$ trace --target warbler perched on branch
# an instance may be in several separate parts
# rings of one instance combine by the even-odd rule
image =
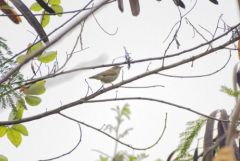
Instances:
[[[117,79],[119,75],[120,71],[122,67],[120,66],[113,66],[113,67],[107,70],[95,75],[91,77],[88,78],[93,79],[99,80],[103,83],[111,83]]]

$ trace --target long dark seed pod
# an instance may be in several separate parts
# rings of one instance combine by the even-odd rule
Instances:
[[[125,11],[124,10],[123,0],[117,0],[118,4],[118,7],[121,12]]]
[[[176,6],[180,6],[180,7],[185,9],[185,4],[181,1],[183,0],[173,0]]]
[[[204,146],[203,144],[204,156],[205,160],[203,161],[212,161],[213,158],[213,154],[214,150],[210,150],[209,152],[209,148],[211,148],[212,147],[214,143],[213,142],[213,136],[214,124],[214,120],[210,119],[208,119],[206,124],[206,128],[204,136]],[[218,112],[218,110],[216,110],[210,114],[211,117],[215,117]]]
[[[129,0],[132,14],[134,16],[138,16],[140,12],[140,9],[139,0]]]
[[[217,5],[218,3],[218,1],[216,0],[211,0],[209,1]]]
[[[16,9],[11,8],[6,2],[5,0],[0,0],[0,10],[7,15],[9,19],[12,19],[10,20],[16,24],[18,24],[22,21],[21,20],[20,16],[18,16],[15,10]]]
[[[35,30],[43,41],[45,42],[49,42],[48,38],[44,30],[41,25],[32,13],[24,3],[20,0],[10,0],[14,5],[23,15],[29,23]]]
[[[197,146],[194,152],[193,159],[193,161],[198,161],[198,148]]]

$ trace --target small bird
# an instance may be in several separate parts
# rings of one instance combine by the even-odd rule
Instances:
[[[107,70],[95,75],[91,77],[88,78],[93,79],[99,80],[103,83],[111,83],[117,79],[119,75],[120,71],[122,67],[120,66],[113,66],[113,67]]]

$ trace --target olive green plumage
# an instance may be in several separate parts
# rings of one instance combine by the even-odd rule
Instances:
[[[113,66],[113,67],[107,70],[95,75],[91,77],[88,78],[93,79],[99,80],[103,83],[111,83],[117,79],[119,75],[120,71],[122,67],[120,66]]]

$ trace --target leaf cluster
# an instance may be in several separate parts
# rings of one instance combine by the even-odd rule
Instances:
[[[19,72],[17,72],[9,78],[8,81],[5,82],[0,85],[0,108],[6,108],[8,107],[15,108],[16,101],[23,96],[18,92],[14,89],[17,87],[21,85],[21,83],[15,83],[18,82],[23,82],[23,75]],[[12,54],[12,53],[10,50],[10,49],[6,43],[6,40],[0,37],[0,77],[4,77],[4,75],[16,65],[16,63],[12,58],[11,60]]]
[[[221,86],[221,91],[229,95],[230,96],[234,97],[238,97],[240,93],[240,91],[236,91],[226,86]]]
[[[35,2],[31,5],[30,9],[33,11],[38,12],[43,12],[43,15],[41,19],[41,24],[44,28],[45,27],[49,24],[50,20],[50,15],[45,13],[47,13],[47,11],[43,10],[43,8],[36,2]],[[59,14],[56,14],[60,17],[62,16],[63,8],[61,5],[61,1],[59,0],[44,0],[47,4],[48,2],[48,6],[49,4],[51,8],[57,13]]]
[[[116,136],[116,139],[119,140],[119,139],[124,137],[129,134],[129,132],[134,128],[128,128],[124,130],[121,133],[120,128],[124,122],[130,119],[131,112],[130,109],[129,104],[125,104],[124,106],[120,108],[119,106],[112,108],[116,115],[115,114],[116,125],[108,124],[105,128],[104,130],[109,130],[110,132],[114,132]],[[145,153],[133,154],[128,153],[127,151],[116,151],[116,152],[113,157],[111,157],[107,155],[99,155],[99,161],[141,161],[147,158],[149,156]],[[157,159],[156,161],[162,161],[161,159]],[[117,150],[117,145],[116,143],[115,148]]]
[[[33,53],[40,49],[44,47],[44,44],[41,42],[39,42],[37,43],[33,45],[34,44],[29,44],[28,46],[30,47],[26,54],[25,55],[21,55],[17,57],[17,63],[21,63],[26,59],[29,57],[31,57]],[[47,51],[49,52],[44,51],[41,55],[37,57],[37,60],[42,63],[49,63],[53,61],[56,57],[57,55],[57,51]]]
[[[187,122],[187,126],[185,130],[185,131],[180,134],[180,143],[177,149],[174,153],[178,152],[178,154],[174,160],[175,161],[181,161],[186,160],[184,161],[192,160],[192,155],[188,153],[188,151],[193,141],[198,135],[199,132],[206,122],[206,119],[201,117],[200,118],[194,121],[191,121]]]

